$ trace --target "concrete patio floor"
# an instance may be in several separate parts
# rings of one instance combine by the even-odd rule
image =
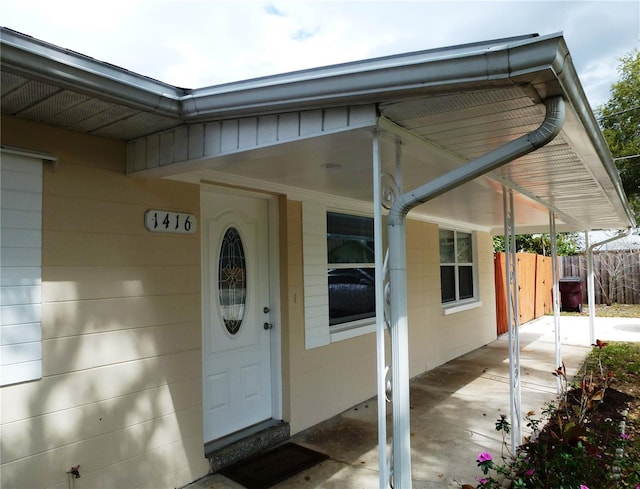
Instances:
[[[502,437],[494,428],[495,421],[503,414],[509,415],[509,389],[508,336],[504,335],[491,343],[423,374],[411,380],[411,441],[413,489],[460,488],[462,484],[475,485],[480,474],[475,461],[479,453],[485,451],[499,457],[502,449]],[[377,424],[377,402],[374,397],[331,419],[293,436],[291,441],[327,454],[329,459],[277,485],[273,489],[313,488],[372,489],[379,487]],[[553,317],[545,316],[520,327],[522,412],[534,411],[538,417],[542,408],[556,397],[556,379],[551,373],[555,368],[555,338]],[[560,323],[563,358],[569,375],[574,375],[590,349],[588,318],[561,316]],[[640,341],[640,319],[596,318],[595,338],[611,341]],[[213,474],[191,485],[189,489],[243,489],[240,485],[218,474]],[[391,423],[390,411],[386,422]]]

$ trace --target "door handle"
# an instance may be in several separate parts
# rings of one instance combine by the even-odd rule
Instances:
[[[263,327],[265,330],[269,330],[273,328],[273,325],[271,323],[267,322],[265,322],[263,326]]]

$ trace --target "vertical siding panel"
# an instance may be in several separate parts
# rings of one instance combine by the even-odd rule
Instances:
[[[204,144],[204,156],[214,156],[220,154],[222,150],[222,128],[221,123],[218,122],[214,123],[208,123],[205,125]]]
[[[139,141],[134,141],[127,143],[126,148],[126,169],[127,173],[131,173],[135,171],[140,169],[144,169],[144,166],[137,168],[137,164],[139,163],[136,159],[136,150],[141,140],[137,140]]]
[[[304,202],[302,207],[303,227],[303,255],[305,314],[305,348],[309,349],[330,344],[328,292],[326,241],[326,208],[320,205]]]
[[[324,122],[323,129],[326,131],[336,130],[337,129],[347,127],[349,119],[348,118],[349,113],[347,107],[340,107],[342,108],[326,109],[324,115]]]
[[[349,126],[353,126],[372,125],[376,123],[376,110],[374,105],[366,105],[364,106],[353,106],[349,107]]]
[[[160,166],[166,165],[175,162],[174,156],[175,140],[176,133],[173,131],[160,134],[159,139],[159,162]]]
[[[278,140],[281,141],[295,138],[299,136],[300,132],[300,113],[291,113],[289,114],[282,114],[278,116]]]
[[[188,159],[198,159],[204,157],[204,124],[195,124],[189,126],[188,141]]]
[[[244,118],[239,120],[238,133],[238,147],[239,149],[251,147],[256,147],[258,140],[258,118]]]
[[[300,135],[316,134],[321,132],[323,127],[323,112],[320,110],[316,110],[312,111],[306,111],[301,113],[300,118]]]
[[[189,140],[189,126],[184,126],[179,128],[174,131],[173,154],[173,162],[179,162],[188,160]]]
[[[240,149],[249,149],[295,139],[319,136],[326,132],[333,132],[357,127],[372,126],[376,124],[376,112],[374,104],[365,106],[349,106],[320,110],[303,111],[257,117],[253,117],[182,126],[159,134],[155,134],[129,143],[126,148],[127,154],[126,172],[130,173],[204,157],[236,152]]]
[[[258,119],[257,142],[259,145],[264,144],[272,144],[277,142],[278,126],[278,120],[277,116],[263,116]]]
[[[237,150],[239,146],[239,120],[231,120],[229,121],[223,121],[221,124],[221,152],[233,152]]]
[[[160,166],[160,140],[159,135],[156,134],[146,137],[146,161],[145,168],[155,168]]]
[[[147,163],[148,139],[141,139],[135,143],[134,150],[134,166],[135,170],[142,170],[147,168]]]

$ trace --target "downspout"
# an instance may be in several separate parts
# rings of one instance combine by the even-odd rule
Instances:
[[[409,376],[407,302],[406,294],[407,286],[405,219],[409,211],[415,207],[500,167],[545,145],[558,134],[564,121],[565,105],[562,96],[558,96],[545,100],[546,112],[545,119],[537,129],[506,144],[493,151],[426,183],[412,191],[398,197],[389,211],[387,227],[388,231],[390,298],[390,315],[392,356],[393,441],[392,446],[393,474],[393,488],[412,488],[411,466],[409,404]]]
[[[594,258],[593,253],[594,249],[610,242],[629,236],[633,228],[628,228],[628,229],[613,237],[602,241],[591,244],[587,249],[587,287],[588,297],[589,319],[590,344],[595,344],[595,293],[593,261]]]

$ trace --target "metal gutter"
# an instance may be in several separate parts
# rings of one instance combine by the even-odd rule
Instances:
[[[557,47],[562,38],[561,33],[545,36],[529,36],[497,40],[445,49],[423,51],[325,67],[195,90],[184,98],[184,115],[189,118],[224,117],[264,113],[275,110],[310,109],[320,106],[363,103],[378,103],[399,96],[418,95],[455,87],[459,89],[486,86],[487,80],[498,85],[511,85],[513,75],[521,76],[526,73],[537,81],[555,79],[549,68],[556,58]]]
[[[599,159],[598,163],[602,165],[610,178],[615,190],[617,202],[627,203],[626,195],[623,188],[620,176],[602,132],[591,109],[570,57],[569,51],[563,39],[559,47],[558,55],[552,66],[562,90],[582,124],[587,135],[594,147]],[[630,227],[636,227],[634,214],[628,205],[624,205],[624,210],[629,220]],[[608,197],[613,207],[616,208],[616,200],[611,197],[608,192],[603,189],[603,194]],[[585,167],[589,168],[589,163],[584,161]],[[594,181],[599,182],[599,178],[594,176]]]
[[[398,197],[390,209],[387,220],[389,252],[390,312],[392,381],[393,421],[393,436],[392,451],[393,469],[392,473],[393,487],[407,488],[412,486],[411,473],[409,390],[407,278],[405,217],[411,209],[465,183],[489,172],[545,145],[558,134],[564,121],[565,109],[564,99],[558,96],[545,100],[546,114],[541,125],[534,131],[518,138],[493,151],[424,184],[412,191]]]
[[[279,111],[308,109],[342,104],[377,103],[400,95],[404,97],[443,89],[486,86],[488,80],[498,85],[510,85],[512,76],[530,73],[536,79],[553,79],[553,74],[540,74],[549,70],[562,35],[537,36],[530,35],[364,60],[191,90],[178,88],[2,27],[0,36],[2,64],[5,71],[50,83],[116,103],[180,119],[184,123],[208,119],[216,119],[273,113]]]
[[[170,117],[179,117],[181,113],[181,97],[185,96],[186,90],[172,86],[75,52],[45,42],[24,34],[2,27],[0,31],[0,50],[3,71],[50,83],[97,97],[101,99]]]

